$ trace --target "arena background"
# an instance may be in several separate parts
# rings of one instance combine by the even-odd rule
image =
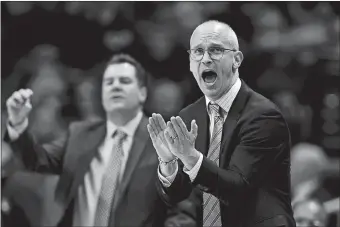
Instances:
[[[105,63],[113,53],[125,52],[130,54],[143,64],[149,73],[149,97],[145,109],[146,113],[159,112],[168,118],[202,95],[189,69],[188,49],[190,36],[194,28],[204,20],[215,19],[228,23],[235,31],[239,38],[240,48],[245,57],[240,70],[240,77],[255,90],[274,101],[282,111],[288,121],[294,146],[292,150],[292,187],[309,180],[317,175],[320,179],[317,188],[311,193],[323,202],[339,197],[340,114],[339,38],[340,26],[339,13],[340,5],[336,2],[1,2],[1,85],[2,137],[6,123],[6,100],[16,89],[28,87],[34,90],[33,104],[34,109],[30,117],[30,132],[37,137],[40,142],[47,144],[54,141],[64,132],[71,121],[98,117],[101,113],[98,84]],[[25,171],[9,145],[2,141],[2,177],[7,178],[18,171]],[[336,215],[330,215],[330,225],[336,223]]]

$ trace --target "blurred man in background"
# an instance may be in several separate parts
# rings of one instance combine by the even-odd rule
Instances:
[[[198,221],[202,226],[230,226],[234,227],[247,226],[282,226],[291,227],[295,226],[291,204],[290,185],[290,134],[286,123],[281,113],[273,103],[261,95],[250,89],[239,77],[238,69],[242,63],[243,55],[239,48],[237,37],[229,25],[216,21],[208,21],[198,26],[192,34],[190,42],[190,69],[205,96],[181,111],[178,118],[172,117],[170,122],[166,125],[161,115],[155,113],[149,120],[148,130],[160,160],[159,169],[159,192],[166,203],[174,204],[187,198],[193,190],[199,189],[201,194],[197,197],[201,215]],[[177,159],[181,161],[179,166]],[[186,130],[191,127],[191,131]]]
[[[316,200],[309,199],[307,200],[301,201],[295,204],[294,209],[294,217],[296,221],[297,225],[297,227],[322,227],[327,226],[327,214],[325,209],[321,203]]]
[[[296,219],[298,226],[307,226],[306,223],[320,223],[317,225],[310,224],[310,226],[337,226],[336,216],[339,212],[339,197],[336,198],[326,186],[327,180],[331,182],[337,182],[339,177],[340,164],[339,160],[328,157],[326,153],[322,147],[313,144],[305,143],[300,143],[291,148],[291,178],[292,200],[292,204],[294,211],[294,216]],[[327,218],[318,219],[319,215],[326,216]],[[336,188],[336,184],[332,185]]]
[[[155,185],[158,161],[146,130],[147,120],[142,111],[143,105],[147,97],[147,77],[144,68],[129,55],[114,55],[108,63],[102,78],[102,103],[106,116],[106,120],[91,120],[79,122],[70,125],[67,135],[48,147],[41,147],[27,134],[28,116],[32,108],[30,101],[33,93],[30,89],[22,89],[15,92],[7,101],[8,120],[6,140],[10,141],[14,149],[20,150],[25,164],[29,169],[41,172],[50,172],[60,174],[60,179],[56,187],[56,200],[66,209],[59,225],[67,226],[162,226],[165,220],[166,208],[160,201]]]

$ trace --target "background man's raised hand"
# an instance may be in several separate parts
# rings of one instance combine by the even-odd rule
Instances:
[[[27,118],[29,114],[32,109],[31,100],[31,96],[33,95],[33,91],[30,89],[21,89],[17,91],[16,91],[7,99],[6,103],[9,123],[13,126],[19,125],[20,124],[24,122]]]

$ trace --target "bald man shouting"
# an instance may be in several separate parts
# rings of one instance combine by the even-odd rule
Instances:
[[[161,115],[155,114],[149,119],[148,130],[159,158],[158,178],[158,191],[166,204],[175,204],[189,197],[197,201],[198,220],[201,226],[246,227],[262,227],[295,226],[291,204],[290,183],[290,135],[286,122],[278,109],[272,102],[248,87],[244,81],[240,79],[238,68],[242,65],[243,55],[239,48],[237,37],[232,28],[227,24],[217,21],[207,21],[196,28],[191,37],[189,54],[190,62],[190,70],[204,95],[197,101],[182,110],[177,117],[173,117],[166,124]]]

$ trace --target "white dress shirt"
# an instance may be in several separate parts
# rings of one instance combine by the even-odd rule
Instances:
[[[92,160],[88,171],[85,175],[83,184],[80,185],[78,189],[78,193],[75,199],[75,206],[73,220],[73,226],[93,226],[96,210],[98,200],[101,189],[102,181],[105,171],[108,166],[113,146],[113,140],[112,135],[119,128],[108,120],[106,123],[107,132],[104,141],[98,149],[98,153]],[[118,127],[128,135],[123,142],[123,159],[121,165],[121,170],[119,180],[121,180],[125,169],[129,154],[132,145],[135,132],[142,118],[143,114],[140,110],[135,118],[122,127]],[[7,124],[8,131],[11,141],[16,140],[23,131],[27,128],[28,120],[26,119],[22,124],[17,126],[14,128]]]
[[[208,106],[210,102],[218,104],[221,107],[222,111],[222,115],[225,121],[232,104],[236,97],[241,87],[241,80],[238,78],[234,85],[233,85],[229,91],[220,98],[214,102],[213,102],[206,96],[205,95],[206,105],[207,110],[210,120],[210,124],[209,128],[210,138],[211,138],[213,132],[214,124],[214,120],[212,115]],[[197,162],[194,167],[190,170],[189,170],[185,168],[183,169],[184,173],[188,174],[189,177],[192,183],[194,181],[197,175],[202,163],[203,159],[203,155],[204,154],[200,153],[199,158]],[[179,164],[175,163],[173,164],[176,165],[175,170],[173,174],[169,176],[163,176],[160,170],[160,168],[158,168],[158,176],[160,180],[165,187],[170,187],[171,184],[174,180],[178,171],[178,165]]]

